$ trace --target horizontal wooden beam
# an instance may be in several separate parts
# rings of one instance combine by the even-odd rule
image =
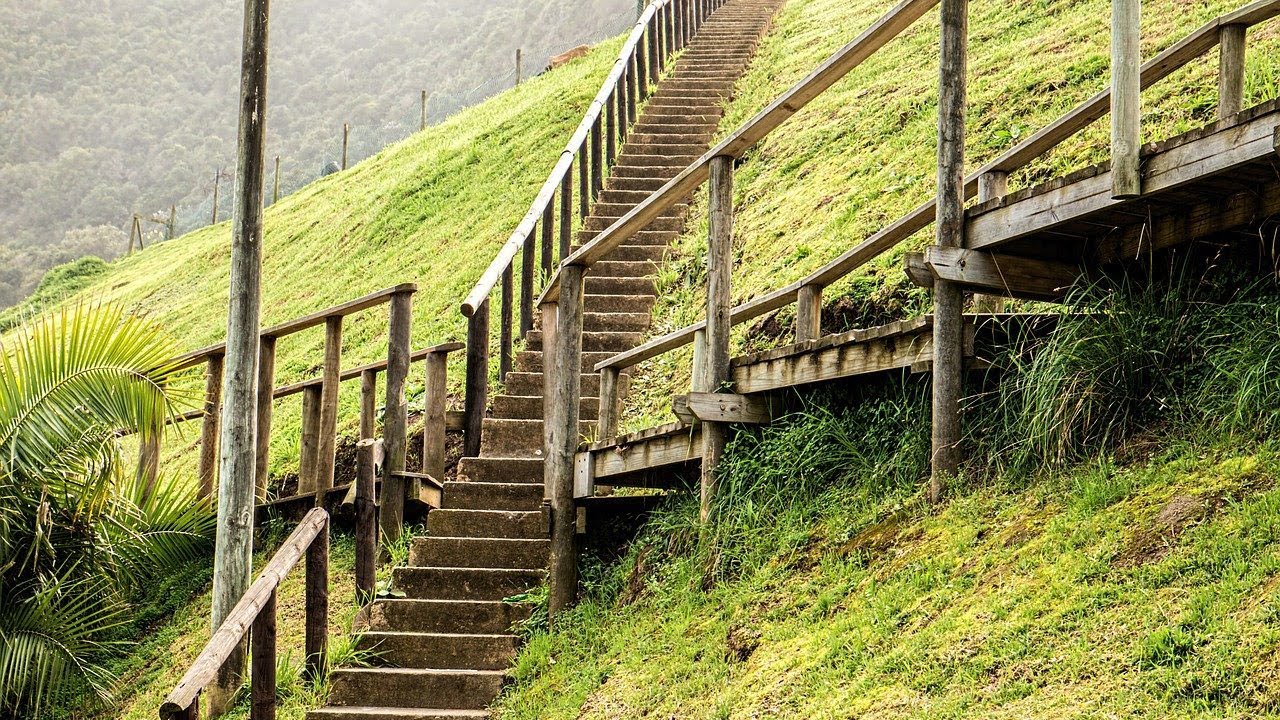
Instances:
[[[1025,299],[1044,300],[1058,300],[1080,275],[1079,267],[1068,263],[951,247],[929,246],[923,255],[922,260],[932,279],[948,280],[970,290],[976,290],[989,294]]]
[[[616,444],[603,443],[590,445],[586,449],[590,452],[592,476],[596,483],[614,484],[603,480],[657,468],[683,464],[701,458],[701,429],[680,424],[674,424],[652,429],[644,433],[617,438]]]
[[[1274,156],[1276,131],[1280,123],[1280,113],[1273,102],[1253,113],[1246,112],[1197,131],[1158,145],[1144,153],[1142,172],[1143,195],[1135,200],[1116,200],[1111,197],[1111,172],[1101,166],[1090,176],[1053,187],[1011,195],[989,209],[981,208],[967,219],[965,241],[969,249],[989,248],[1047,231],[1128,205],[1141,209],[1140,202],[1160,195]]]
[[[673,412],[679,417],[687,416],[698,421],[750,424],[767,424],[773,420],[775,403],[772,398],[750,396],[726,393],[707,393],[695,392],[673,398]]]

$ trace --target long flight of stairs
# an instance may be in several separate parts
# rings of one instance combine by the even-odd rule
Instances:
[[[362,612],[366,628],[359,645],[376,653],[372,667],[336,669],[331,676],[329,706],[309,713],[310,720],[436,720],[489,717],[486,709],[500,691],[518,647],[511,626],[529,615],[527,606],[502,601],[542,582],[549,555],[548,523],[543,513],[543,405],[541,332],[534,329],[505,381],[505,394],[494,397],[492,417],[484,419],[480,457],[461,460],[458,481],[446,483],[441,508],[428,514],[427,536],[415,540],[408,566],[394,569],[394,585],[406,598],[378,600]],[[783,0],[730,0],[707,20],[647,101],[577,239],[581,245],[618,219],[707,150],[728,99]],[[641,343],[655,300],[654,269],[683,227],[688,206],[680,203],[591,269],[585,281],[583,368]],[[582,374],[582,431],[589,434],[597,416],[598,373]]]

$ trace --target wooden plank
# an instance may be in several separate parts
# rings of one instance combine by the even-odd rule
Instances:
[[[933,277],[955,283],[962,287],[1015,298],[1049,300],[1059,299],[1081,274],[1078,267],[1068,263],[956,248],[931,246],[924,252],[923,261]]]
[[[414,351],[410,356],[410,362],[417,362],[435,353],[451,353],[465,348],[466,344],[459,342],[450,342],[427,347]],[[359,366],[343,371],[340,376],[341,381],[348,381],[362,377],[365,372],[381,372],[386,370],[388,360],[384,359],[374,362]],[[318,377],[295,383],[277,387],[274,392],[274,397],[278,399],[299,393],[311,386],[318,386],[322,384],[323,378]]]
[[[303,393],[300,441],[298,483],[298,494],[303,495],[314,494],[319,488],[317,481],[320,452],[321,414],[321,388],[313,385],[308,387]]]
[[[597,433],[599,437],[605,438],[614,436],[617,430],[620,407],[620,400],[618,384],[620,371],[615,368],[607,368],[600,371],[599,402],[597,429]]]
[[[1220,29],[1218,91],[1219,103],[1218,114],[1219,118],[1229,117],[1243,110],[1245,58],[1247,25],[1239,24],[1223,25]]]
[[[750,365],[738,365],[733,368],[732,377],[733,386],[738,393],[745,394],[764,392],[818,382],[907,367],[920,360],[932,357],[932,335],[922,328],[914,332],[895,337],[873,339],[780,358],[762,360]]]
[[[774,403],[768,397],[752,397],[738,394],[722,393],[701,393],[695,392],[684,396],[686,405],[692,415],[703,422],[737,423],[746,424],[766,424],[772,421]]]
[[[575,501],[595,495],[595,484],[594,479],[591,452],[576,452],[574,459],[574,485],[573,492]]]
[[[326,489],[333,488],[336,459],[336,439],[339,397],[341,378],[342,328],[343,317],[329,317],[325,323],[325,335],[324,358],[320,402],[320,414],[315,481],[315,489]]]
[[[797,304],[794,335],[797,342],[817,339],[821,334],[822,288],[816,285],[804,285],[797,294]]]
[[[1111,53],[1112,94],[1111,101],[1111,131],[1112,197],[1119,199],[1136,197],[1141,194],[1140,150],[1141,146],[1141,82],[1139,65],[1141,61],[1141,35],[1140,18],[1141,0],[1112,0]]]
[[[207,498],[213,494],[216,482],[218,458],[218,441],[224,367],[224,356],[220,354],[209,355],[206,371],[206,382],[204,398],[204,406],[200,412],[203,418],[200,440],[200,452],[198,464],[198,497]]]
[[[606,478],[674,465],[680,465],[701,458],[702,441],[700,428],[683,427],[678,430],[621,445],[590,450],[595,480],[598,485]]]
[[[275,336],[261,336],[259,343],[259,354],[256,399],[257,427],[255,465],[256,498],[260,501],[266,498],[270,453],[270,436],[273,412],[276,341]],[[223,424],[225,429],[219,445],[225,448],[230,440],[224,426],[228,421],[228,408],[224,406]],[[224,480],[226,476],[225,469],[222,475]]]
[[[1192,139],[1153,151],[1144,158],[1142,186],[1145,200],[1271,156],[1275,151],[1275,132],[1280,123],[1280,112],[1273,111],[1248,119],[1237,125],[1216,125],[1204,134],[1194,134]],[[1125,201],[1112,199],[1110,172],[1101,172],[1088,178],[1029,196],[1012,195],[1010,201],[971,215],[966,227],[966,247],[973,249],[988,248],[1052,229],[1103,211],[1120,207]]]
[[[426,363],[424,425],[422,459],[422,472],[440,478],[445,477],[446,452],[447,355],[438,353],[428,356]]]

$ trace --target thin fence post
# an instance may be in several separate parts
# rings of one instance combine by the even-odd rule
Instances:
[[[633,59],[635,63],[636,71],[635,76],[637,81],[636,92],[637,103],[642,101],[647,97],[649,80],[648,57],[648,26],[647,23],[644,37],[633,51]]]
[[[345,171],[348,166],[349,129],[349,124],[344,122],[343,127],[342,156],[342,162],[341,169]]]
[[[522,245],[520,283],[520,320],[519,331],[522,336],[528,332],[533,326],[534,271],[536,259],[536,250],[534,232],[530,232],[525,238]],[[543,253],[547,249],[544,242]]]
[[[405,482],[401,474],[405,469],[407,446],[407,406],[405,396],[405,387],[409,368],[412,319],[412,292],[400,292],[392,295],[390,305],[384,417],[384,467],[379,518],[383,536],[391,543],[399,539],[403,525],[405,498]]]
[[[553,238],[555,234],[555,203],[553,197],[544,208],[540,226],[540,240],[543,248],[550,254],[553,249]],[[571,177],[571,171],[565,176],[567,178]],[[562,260],[565,255],[562,251],[560,257]],[[561,201],[562,206],[564,202],[562,194]],[[562,180],[562,193],[564,184]],[[563,231],[563,220],[561,230]]]
[[[255,471],[257,500],[262,501],[267,498],[268,477],[270,454],[270,438],[274,400],[274,381],[275,373],[276,337],[263,336],[260,340],[257,397],[257,446]]]
[[[323,526],[308,548],[306,557],[305,580],[305,675],[313,684],[323,678],[326,664],[328,637],[328,620],[330,524],[326,514]]]
[[[978,202],[983,203],[995,198],[1005,196],[1008,190],[1008,174],[999,170],[984,173],[978,177]],[[998,312],[1004,308],[1004,299],[995,295],[980,293],[974,293],[973,306],[974,311],[979,313]]]
[[[1140,157],[1141,137],[1141,97],[1140,0],[1113,0],[1111,52],[1112,75],[1111,110],[1112,149],[1112,195],[1115,199],[1137,197],[1141,192]]]
[[[616,99],[617,91],[616,85],[606,102],[606,135],[604,144],[605,154],[605,167],[612,168],[615,163],[616,155],[616,144],[619,140],[617,103]],[[602,173],[600,188],[603,188],[603,175]],[[597,196],[599,191],[598,187]]]
[[[447,357],[446,353],[436,352],[427,355],[426,362],[424,428],[423,447],[423,464],[422,471],[441,482],[445,480],[446,444]]]
[[[276,675],[277,635],[277,592],[273,589],[264,602],[262,607],[253,622],[251,632],[251,703],[250,716],[251,720],[274,720],[276,713],[277,680]]]
[[[356,555],[355,566],[357,603],[363,605],[374,597],[375,585],[378,529],[376,516],[374,451],[376,428],[376,403],[377,373],[373,370],[366,370],[361,373],[360,417],[360,440],[357,447],[357,469],[355,501],[356,527]]]
[[[619,402],[618,383],[620,371],[617,367],[606,367],[601,370],[600,379],[597,436],[602,439],[616,437],[618,428]]]
[[[273,197],[272,202],[273,205],[278,202],[280,191],[280,179],[281,159],[279,155],[276,155],[274,159]]]
[[[427,123],[427,92],[425,89],[421,91],[421,108],[420,131],[425,130]]]
[[[174,239],[176,230],[176,205],[171,205],[167,227],[167,240],[171,240]]]
[[[1244,75],[1247,26],[1240,24],[1223,25],[1219,31],[1219,118],[1226,118],[1243,110]]]
[[[221,168],[215,172],[214,194],[213,192],[211,225],[217,225],[220,186]]]
[[[936,229],[938,246],[962,248],[964,228],[964,154],[967,81],[967,0],[943,0],[941,8],[940,97],[938,122],[937,175],[938,196]],[[930,502],[938,502],[948,480],[957,474],[960,466],[960,400],[963,390],[962,362],[963,296],[960,288],[952,282],[937,280],[934,286],[932,417],[932,471],[928,495]]]
[[[320,438],[322,431],[322,388],[316,385],[303,388],[302,400],[298,484],[297,491],[298,495],[316,495],[318,488],[318,470],[320,462]]]
[[[598,115],[591,129],[591,186],[590,201],[595,201],[603,187],[603,167],[602,128],[604,121],[604,115]]]
[[[577,154],[579,170],[579,219],[585,218],[589,212],[590,190],[590,138],[585,136]]]
[[[561,287],[557,305],[554,353],[544,359],[544,367],[554,365],[553,386],[547,388],[548,412],[545,423],[545,480],[549,493],[552,516],[549,611],[553,622],[576,600],[578,578],[576,536],[576,506],[573,496],[574,459],[580,439],[579,424],[582,365],[581,344],[583,316],[582,312],[584,267],[566,264],[561,267]]]
[[[200,452],[198,468],[199,498],[207,498],[213,495],[216,483],[218,456],[218,441],[220,430],[220,419],[224,365],[224,355],[220,353],[208,356],[206,368],[206,380],[204,402],[204,412],[200,440]]]
[[[720,392],[729,380],[729,345],[731,326],[730,312],[732,307],[731,288],[733,207],[733,157],[722,155],[712,159],[710,169],[709,198],[709,237],[707,266],[706,337],[705,376],[707,380],[704,392]],[[702,422],[701,503],[700,517],[705,523],[709,517],[711,501],[715,491],[717,466],[724,450],[727,429],[721,422]]]
[[[661,66],[661,62],[659,58],[659,36],[657,20],[656,14],[649,21],[646,37],[646,46],[649,58],[648,63],[648,77],[650,84],[657,86],[659,81]]]
[[[522,80],[522,49],[517,48],[515,52],[515,68],[516,78],[515,83],[517,86],[521,84]]]
[[[572,207],[573,191],[572,172],[570,167],[561,183],[560,196],[559,254],[560,259],[567,257],[570,253],[572,237]]]
[[[489,369],[489,301],[487,297],[469,318],[466,353],[466,370],[464,411],[466,418],[466,424],[464,440],[464,457],[477,457],[480,452],[482,428],[487,404]]]
[[[321,393],[320,418],[320,428],[316,482],[317,504],[321,503],[327,490],[334,488],[337,421],[341,374],[342,335],[343,317],[326,318],[323,374]]]
[[[512,268],[509,263],[501,276],[500,333],[500,344],[499,381],[504,383],[507,374],[512,368],[513,332],[513,285]]]

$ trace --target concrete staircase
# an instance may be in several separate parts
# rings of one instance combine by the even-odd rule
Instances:
[[[426,536],[415,541],[408,566],[394,569],[394,584],[407,598],[377,601],[363,611],[366,628],[359,645],[378,654],[371,667],[337,669],[331,675],[328,707],[309,713],[310,720],[435,720],[489,717],[485,710],[499,693],[518,646],[510,627],[528,616],[528,607],[502,601],[542,582],[549,555],[548,524],[543,511],[542,333],[533,329],[506,380],[504,393],[493,398],[493,416],[484,420],[481,456],[461,460],[458,481],[446,483],[442,509],[429,513]],[[723,104],[746,67],[782,0],[731,0],[709,18],[646,103],[576,242],[590,240],[705,152],[721,118]],[[592,268],[585,281],[583,368],[641,343],[655,300],[654,269],[684,225],[688,205],[681,203]],[[597,413],[598,373],[582,375],[582,432],[591,433]]]

